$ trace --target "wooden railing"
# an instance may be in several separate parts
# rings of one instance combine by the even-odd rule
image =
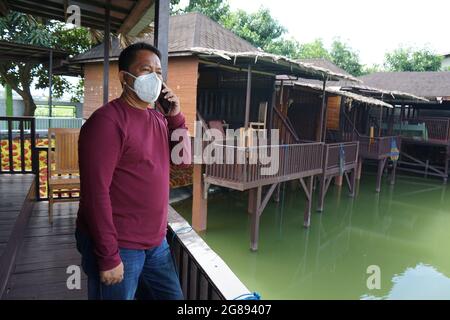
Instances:
[[[206,159],[205,172],[206,181],[216,184],[240,190],[244,190],[258,186],[319,174],[322,169],[323,157],[323,143],[299,143],[301,144],[279,145],[270,145],[254,147],[239,147],[216,144],[213,155]],[[258,155],[261,151],[265,156],[267,153],[271,163],[265,164]]]
[[[435,140],[448,141],[450,140],[450,118],[433,118],[419,118],[418,121],[423,121],[425,124],[427,132],[427,138]]]
[[[359,142],[355,141],[356,142],[334,143],[325,145],[324,162],[324,171],[331,171],[340,167],[341,149],[342,147],[344,154],[344,165],[348,166],[357,164],[358,158],[358,154]]]
[[[48,156],[48,146],[43,145],[47,140],[47,133],[40,137],[37,133],[37,124],[38,118],[32,117],[9,117],[1,116],[0,121],[0,174],[4,173],[15,174],[35,174],[36,178],[36,200],[48,200],[47,174]],[[67,126],[77,126],[81,125],[81,119],[72,119],[78,122],[68,122],[64,124]],[[72,194],[68,194],[64,191],[61,191],[59,196],[63,195],[64,197],[77,198]],[[58,125],[65,125],[59,121]]]
[[[2,116],[0,119],[0,125],[6,130],[0,130],[0,173],[20,174],[29,173],[36,173],[38,160],[35,150],[36,132],[35,121],[34,117],[9,117]]]
[[[395,136],[377,137],[371,138],[367,136],[359,136],[358,139],[360,144],[359,147],[359,153],[362,158],[375,159],[381,159],[389,156],[391,153],[392,140],[394,139],[396,143],[398,149],[400,149],[401,140],[399,136]]]
[[[168,219],[169,225],[167,238],[178,274],[185,299],[190,300],[228,300],[251,299],[256,298],[237,277],[225,263],[205,242],[179,214],[170,206]]]

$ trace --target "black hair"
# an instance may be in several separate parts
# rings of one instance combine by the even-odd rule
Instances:
[[[150,51],[154,53],[161,59],[161,52],[154,46],[150,44],[143,42],[137,42],[125,48],[120,54],[118,62],[119,70],[120,71],[125,70],[123,71],[128,71],[130,66],[135,58],[136,54],[139,50],[146,50]]]

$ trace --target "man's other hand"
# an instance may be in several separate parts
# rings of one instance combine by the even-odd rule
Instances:
[[[124,272],[124,267],[122,261],[118,266],[110,270],[104,271],[100,271],[100,281],[106,285],[111,285],[119,283],[123,280]]]

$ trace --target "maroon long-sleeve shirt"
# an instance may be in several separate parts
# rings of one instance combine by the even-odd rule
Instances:
[[[172,117],[166,117],[154,109],[141,110],[131,106],[120,98],[112,101],[95,111],[81,128],[79,140],[79,161],[81,185],[81,194],[77,222],[77,227],[91,237],[94,243],[94,250],[101,271],[109,270],[120,264],[119,248],[138,249],[148,249],[160,244],[166,234],[169,191],[170,146],[169,142],[171,131],[180,128],[186,129],[184,116],[180,113]],[[185,144],[190,144],[189,139],[182,138]],[[187,145],[184,151],[191,151]]]

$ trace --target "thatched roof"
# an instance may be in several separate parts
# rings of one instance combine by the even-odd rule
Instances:
[[[393,108],[392,105],[377,99],[369,97],[364,96],[350,92],[341,90],[337,87],[329,87],[329,86],[325,89],[327,93],[336,95],[352,99],[361,103],[367,104],[369,105],[389,108]],[[322,92],[323,91],[323,87],[317,84],[312,83],[308,82],[296,81],[289,83],[294,86],[311,89]]]
[[[324,58],[311,58],[309,59],[299,59],[300,62],[310,64],[327,69],[332,71],[336,73],[343,74],[350,76],[352,76],[352,75],[329,60]]]
[[[337,80],[342,79],[359,82],[359,80],[350,75],[337,73],[325,68],[316,66],[315,65],[294,60],[287,57],[272,54],[260,51],[236,52],[199,47],[190,48],[190,52],[207,59],[212,60],[217,63],[224,63],[242,68],[249,64],[259,64],[265,67],[266,72],[272,72],[280,75],[285,74],[294,75],[305,78],[312,79],[323,79],[327,78],[331,80]]]

